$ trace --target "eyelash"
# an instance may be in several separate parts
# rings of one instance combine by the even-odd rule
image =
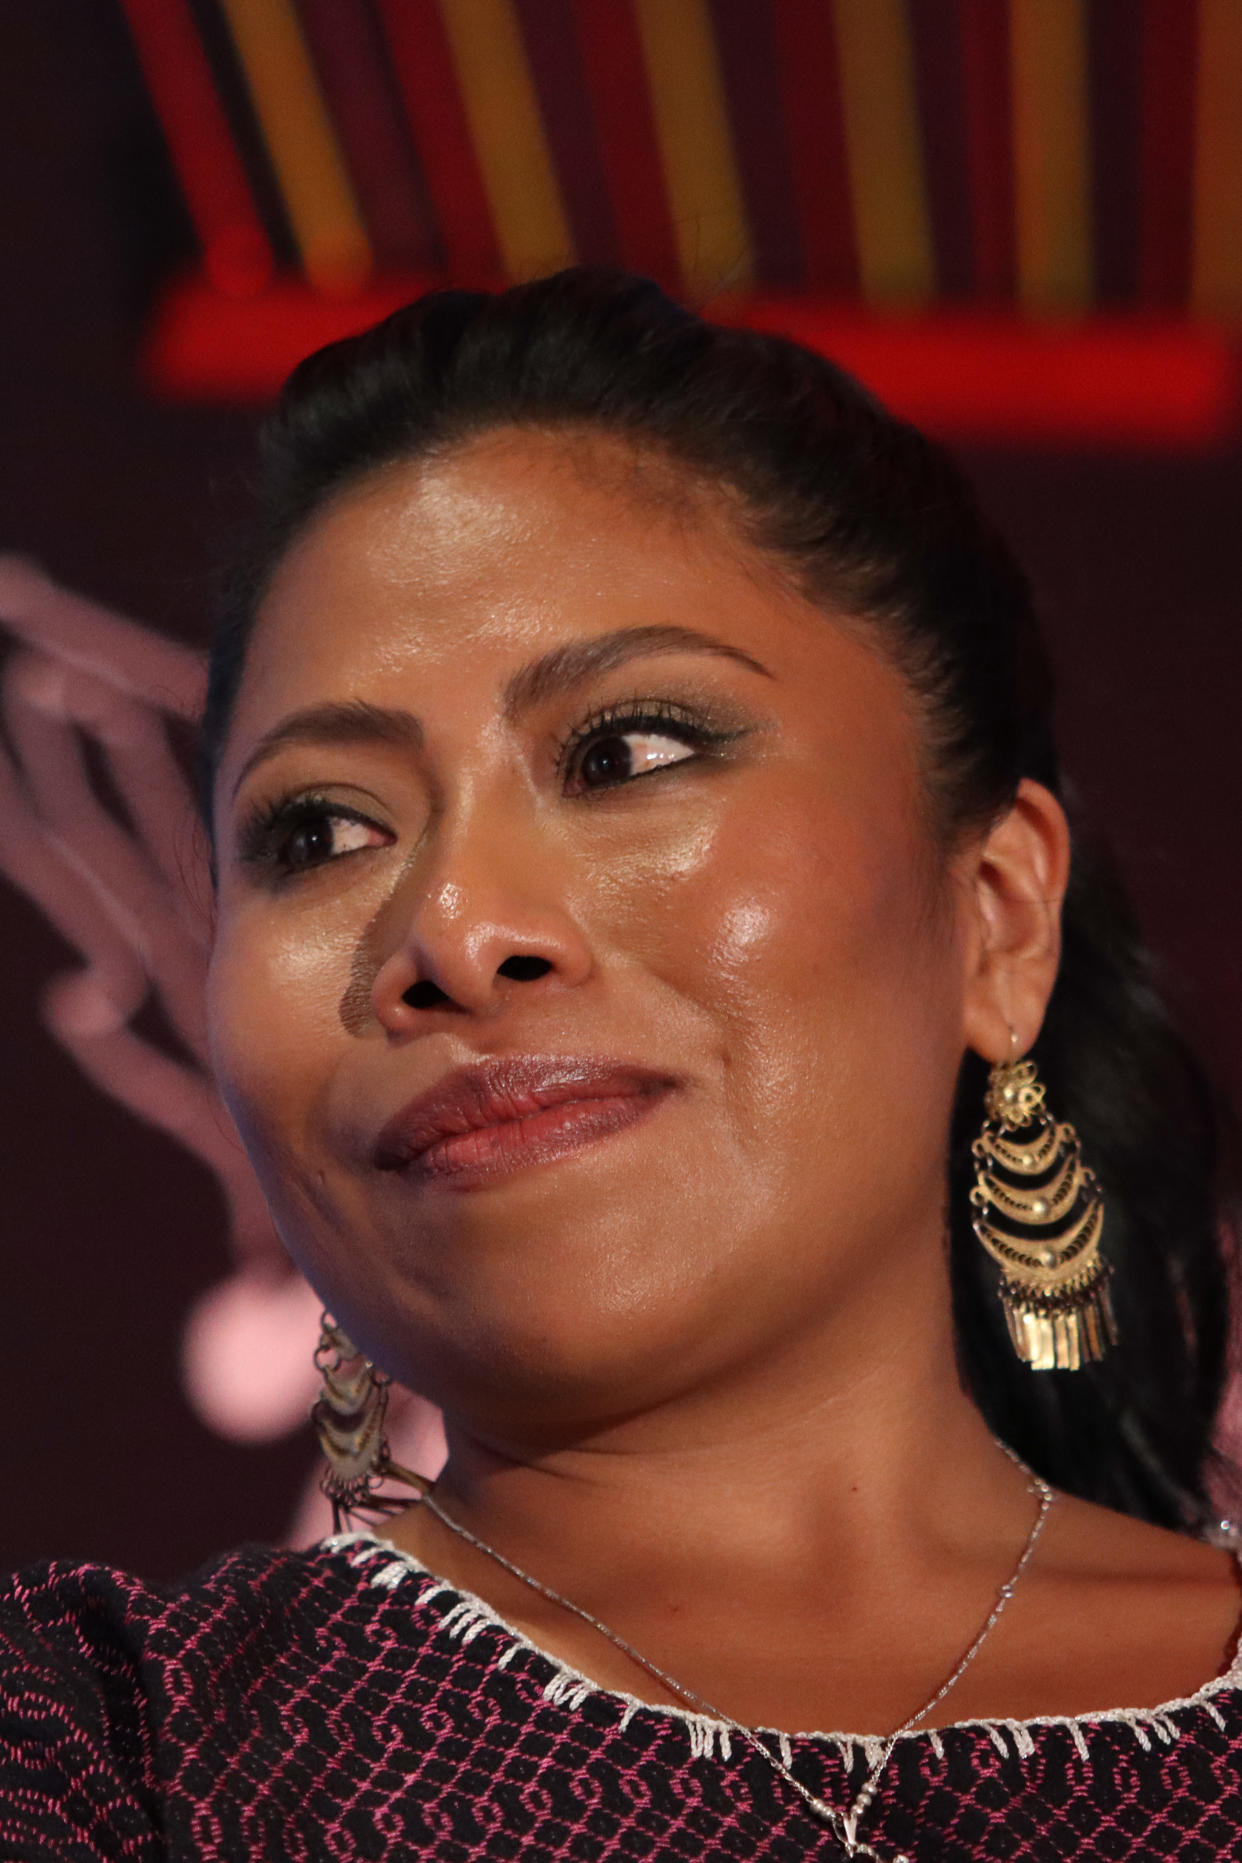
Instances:
[[[617,736],[643,731],[670,736],[702,753],[708,753],[742,734],[708,724],[691,710],[668,700],[638,698],[602,708],[572,730],[557,746],[554,765],[562,781],[569,779],[575,766],[593,744]],[[346,857],[338,854],[295,867],[288,857],[288,845],[299,828],[327,820],[350,821],[371,829],[378,826],[371,817],[322,793],[308,792],[259,805],[243,822],[238,832],[238,859],[243,866],[268,869],[281,879],[297,877]],[[585,793],[602,793],[642,779],[636,775]],[[660,768],[644,774],[658,775]]]
[[[556,753],[556,768],[562,779],[566,779],[591,745],[609,737],[644,731],[669,736],[703,753],[719,748],[742,734],[736,730],[728,730],[709,724],[695,712],[672,701],[637,697],[602,708],[572,730],[559,744]],[[635,776],[604,787],[618,788],[643,777]],[[661,772],[657,769],[645,774],[655,775]]]
[[[288,859],[287,850],[293,836],[300,828],[328,820],[355,822],[372,830],[378,825],[368,816],[323,794],[309,792],[259,805],[242,823],[238,836],[238,858],[242,865],[272,869],[281,877],[289,877],[315,869],[343,856],[337,855],[296,868]]]

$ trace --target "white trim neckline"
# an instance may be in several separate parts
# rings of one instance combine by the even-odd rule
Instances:
[[[439,1577],[414,1556],[373,1531],[362,1529],[325,1537],[310,1549],[343,1554],[356,1570],[384,1554],[385,1563],[366,1574],[368,1585],[390,1592],[413,1575],[433,1581],[419,1593],[420,1606],[445,1595],[439,1627],[456,1641],[471,1642],[484,1628],[499,1632],[509,1643],[496,1665],[505,1669],[520,1651],[534,1656],[554,1672],[542,1692],[547,1701],[576,1710],[593,1696],[619,1705],[623,1727],[640,1712],[685,1725],[694,1754],[730,1756],[732,1726],[712,1716],[669,1705],[650,1703],[621,1690],[605,1688],[540,1647],[500,1616],[483,1599]],[[1002,1756],[1026,1757],[1034,1751],[1034,1730],[1062,1728],[1069,1732],[1081,1757],[1087,1759],[1086,1733],[1103,1723],[1129,1726],[1143,1750],[1151,1751],[1153,1740],[1170,1747],[1182,1734],[1172,1717],[1190,1710],[1204,1710],[1223,1729],[1225,1722],[1213,1700],[1219,1693],[1242,1691],[1242,1635],[1240,1631],[1228,1669],[1190,1694],[1146,1709],[1111,1708],[1075,1716],[1041,1715],[1023,1720],[976,1718],[898,1734],[898,1744],[922,1739],[943,1759],[943,1736],[960,1732],[985,1733]],[[871,1760],[887,1745],[887,1736],[817,1731],[792,1733],[757,1727],[749,1731],[775,1742],[788,1765],[793,1742],[833,1745],[845,1755],[859,1750]],[[1234,1549],[1242,1568],[1242,1549]]]

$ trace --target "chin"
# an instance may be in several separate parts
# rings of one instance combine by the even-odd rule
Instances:
[[[710,1336],[703,1320],[670,1311],[662,1324],[656,1323],[649,1290],[631,1306],[616,1298],[599,1305],[599,1287],[568,1290],[563,1282],[556,1300],[520,1297],[498,1303],[454,1300],[447,1308],[418,1302],[418,1316],[395,1328],[392,1314],[359,1317],[359,1328],[374,1345],[376,1358],[398,1381],[453,1414],[532,1439],[588,1435],[666,1400],[699,1375],[700,1352],[694,1347],[694,1335]]]
[[[502,1190],[430,1199],[400,1195],[335,1200],[329,1224],[305,1192],[278,1213],[289,1251],[358,1348],[401,1384],[448,1410],[603,1420],[661,1402],[710,1365],[747,1305],[719,1263],[719,1223],[701,1198],[671,1195],[651,1199],[652,1173],[603,1174],[592,1184],[584,1171],[558,1169],[509,1180]]]

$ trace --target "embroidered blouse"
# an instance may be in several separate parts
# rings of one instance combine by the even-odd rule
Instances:
[[[378,1536],[356,1532],[296,1552],[245,1546],[177,1585],[159,1587],[99,1565],[47,1564],[12,1575],[0,1589],[0,1857],[7,1863],[93,1863],[120,1858],[142,1863],[345,1863],[345,1859],[625,1863],[627,1859],[764,1860],[839,1859],[842,1849],[775,1772],[722,1724],[603,1690],[526,1642],[476,1598],[455,1590]],[[1169,1860],[1190,1863],[1242,1856],[1242,1657],[1193,1695],[1152,1710],[970,1723],[902,1737],[860,1834],[878,1851],[938,1863]],[[878,1745],[841,1735],[765,1736],[812,1791],[845,1807]]]

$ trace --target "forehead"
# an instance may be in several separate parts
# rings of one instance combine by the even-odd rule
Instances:
[[[850,686],[853,699],[903,685],[858,629],[812,605],[744,537],[729,493],[701,485],[668,461],[605,436],[504,430],[459,446],[434,461],[394,465],[344,494],[311,521],[278,566],[260,611],[247,660],[229,749],[270,726],[274,715],[332,697],[421,705],[441,697],[459,705],[499,689],[517,666],[574,639],[631,627],[675,626],[699,630],[757,657],[797,689]]]
[[[508,640],[564,607],[581,612],[582,601],[622,561],[628,573],[606,590],[611,600],[624,602],[632,588],[639,600],[713,567],[754,576],[761,567],[728,514],[726,495],[702,489],[669,462],[604,436],[502,430],[456,447],[434,460],[394,464],[347,492],[314,518],[280,563],[261,608],[255,645],[275,640],[289,625],[303,629],[323,606],[347,609],[380,600],[388,623],[424,651],[502,635]]]

